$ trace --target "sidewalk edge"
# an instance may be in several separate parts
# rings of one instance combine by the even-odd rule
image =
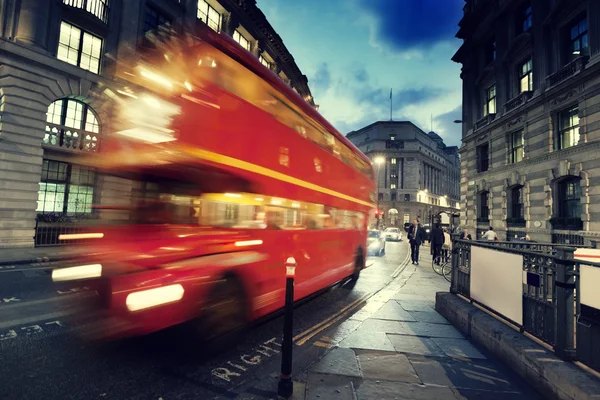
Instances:
[[[579,368],[572,363],[563,361],[556,356],[549,350],[523,335],[476,307],[453,294],[445,292],[437,292],[435,309],[461,332],[497,357],[547,398],[552,399],[568,400],[599,399],[600,387],[600,380]]]

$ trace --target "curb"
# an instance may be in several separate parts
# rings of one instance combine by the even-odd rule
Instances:
[[[516,331],[495,318],[452,293],[437,292],[435,309],[465,335],[483,347],[497,357],[547,398],[565,400],[600,400],[600,380],[570,362],[563,361],[551,351]]]
[[[46,256],[38,257],[25,258],[11,259],[0,259],[0,266],[12,266],[29,264],[48,263],[64,261],[72,260],[77,257],[74,255],[70,255],[66,256],[54,256],[50,257]]]

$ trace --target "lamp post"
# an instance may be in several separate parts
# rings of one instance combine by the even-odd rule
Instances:
[[[379,209],[379,192],[380,174],[381,164],[385,163],[385,158],[381,156],[379,156],[374,158],[374,162],[377,166],[377,205],[376,216],[377,220],[376,225],[376,229],[379,229],[380,224]]]

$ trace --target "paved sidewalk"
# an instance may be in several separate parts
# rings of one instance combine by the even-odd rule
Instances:
[[[392,284],[394,291],[381,301],[369,304],[343,324],[356,324],[357,328],[338,343],[335,342],[335,333],[330,335],[335,348],[310,367],[306,380],[306,399],[334,400],[357,399],[440,399],[539,399],[539,395],[531,389],[519,378],[497,361],[489,359],[466,339],[434,309],[435,293],[449,290],[449,283],[432,270],[429,248],[423,247],[419,266],[409,263],[399,278],[400,284]],[[340,325],[337,330],[345,330]]]

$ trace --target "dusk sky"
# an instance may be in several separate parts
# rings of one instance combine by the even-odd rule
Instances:
[[[452,122],[461,118],[461,92],[460,65],[450,60],[462,42],[455,37],[465,0],[257,0],[257,4],[281,37],[301,70],[309,78],[309,86],[322,114],[340,131],[344,134],[379,120],[389,120],[390,106],[389,93],[393,88],[393,120],[411,120],[424,131],[430,131],[430,117],[433,113],[433,129],[450,145],[460,145],[461,126]]]

